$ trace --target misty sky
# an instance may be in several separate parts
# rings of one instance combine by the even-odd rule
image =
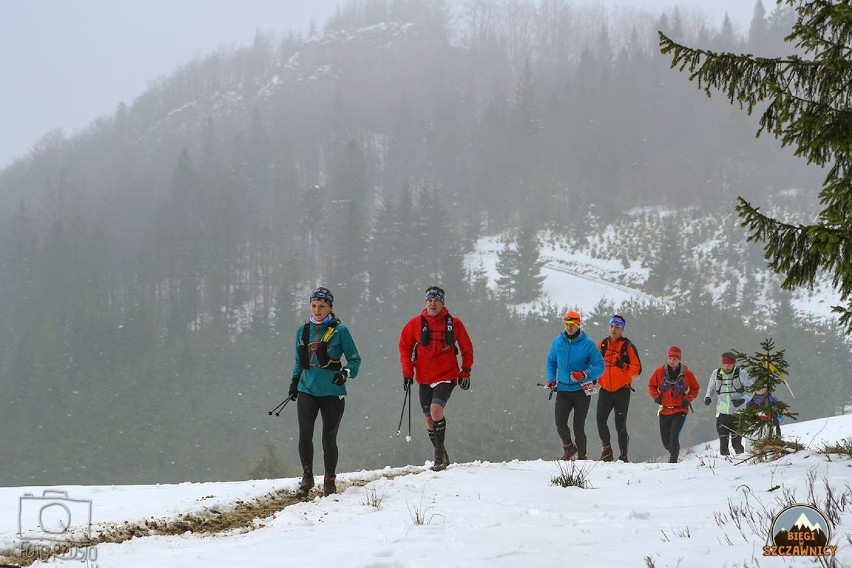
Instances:
[[[53,129],[62,128],[68,137],[100,116],[111,114],[120,101],[130,105],[154,80],[168,75],[196,56],[206,54],[221,46],[241,46],[250,44],[257,30],[280,35],[289,30],[306,30],[313,16],[320,27],[333,11],[339,0],[3,0],[0,4],[0,75],[3,87],[0,92],[0,168],[25,155],[40,138]],[[575,4],[638,8],[659,11],[666,7],[679,6],[706,14],[717,27],[727,12],[741,32],[746,33],[756,0],[580,0]],[[775,7],[774,0],[762,0],[769,12]]]

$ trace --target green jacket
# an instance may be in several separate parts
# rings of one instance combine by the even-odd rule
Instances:
[[[309,365],[308,369],[302,369],[298,351],[302,341],[304,326],[299,326],[296,331],[295,346],[295,360],[291,379],[299,379],[298,391],[316,396],[345,396],[347,393],[345,385],[336,385],[331,382],[337,371],[319,367],[317,358],[316,349],[320,341],[332,322],[337,323],[328,342],[328,356],[332,359],[341,361],[342,368],[350,371],[349,380],[357,377],[361,363],[361,359],[351,334],[346,325],[341,323],[339,319],[333,318],[328,321],[320,324],[309,323],[308,346]]]

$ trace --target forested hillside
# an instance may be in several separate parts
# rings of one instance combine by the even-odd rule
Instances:
[[[522,314],[513,309],[522,296],[488,289],[481,273],[466,259],[480,237],[515,231],[529,241],[545,231],[578,250],[592,246],[592,237],[617,226],[620,237],[595,251],[649,267],[648,279],[630,284],[669,302],[603,307],[588,316],[590,334],[601,338],[611,309],[626,312],[647,356],[645,380],[665,343],[677,341],[692,353],[701,380],[723,348],[753,346],[770,333],[812,385],[794,401],[802,419],[835,414],[850,400],[842,373],[849,368],[849,349],[832,325],[796,312],[782,293],[758,311],[755,273],[763,267],[759,249],[746,245],[731,216],[735,195],[766,201],[788,187],[800,188],[803,203],[818,191],[821,175],[770,140],[754,138],[756,121],[723,101],[705,99],[656,53],[656,30],[714,49],[777,53],[792,19],[786,11],[756,12],[747,37],[737,37],[729,22],[702,22],[675,11],[656,19],[634,11],[610,17],[563,0],[462,2],[369,0],[348,3],[321,31],[304,38],[256,36],[252,45],[201,56],[72,138],[49,132],[27,157],[0,172],[0,378],[5,393],[0,425],[16,458],[0,465],[3,483],[137,483],[246,478],[269,447],[278,452],[285,469],[296,462],[294,408],[273,419],[266,412],[285,396],[296,327],[307,316],[306,293],[320,283],[335,291],[335,311],[351,328],[365,364],[351,387],[341,434],[341,469],[419,462],[430,455],[415,408],[415,441],[409,446],[395,436],[402,398],[396,345],[401,324],[421,309],[425,287],[438,281],[448,292],[448,307],[468,324],[478,355],[470,393],[455,393],[448,417],[454,460],[551,457],[557,447],[547,400],[536,387],[559,314]],[[651,458],[659,446],[643,385],[637,385],[635,459]],[[688,224],[626,214],[635,207],[665,205]],[[705,416],[691,424],[712,438],[712,421]]]

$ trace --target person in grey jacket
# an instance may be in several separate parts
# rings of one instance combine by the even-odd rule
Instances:
[[[747,397],[745,390],[750,384],[750,380],[746,370],[736,365],[736,356],[730,352],[724,352],[721,357],[721,367],[713,370],[708,381],[704,402],[708,406],[712,403],[714,394],[716,398],[716,428],[720,443],[720,456],[729,456],[729,441],[736,454],[744,453],[741,434],[737,431],[736,418],[740,411],[745,408]]]

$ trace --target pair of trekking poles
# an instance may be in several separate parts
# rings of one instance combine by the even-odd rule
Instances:
[[[280,403],[273,409],[267,412],[269,416],[273,415],[273,412],[276,417],[280,415],[280,414],[290,401],[296,400],[292,396],[288,396],[285,400]]]
[[[407,404],[408,412],[408,434],[406,437],[406,441],[411,442],[411,395],[412,385],[408,385],[408,388],[405,389],[405,395],[396,436],[400,435],[403,420]],[[290,401],[295,400],[292,396],[288,396],[285,400],[280,403],[274,408],[267,413],[271,416],[274,414],[277,418]]]

